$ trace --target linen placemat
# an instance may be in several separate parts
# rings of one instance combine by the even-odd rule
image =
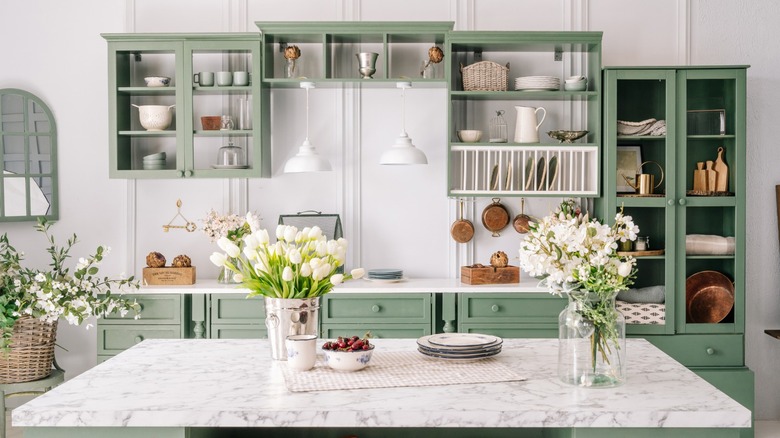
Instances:
[[[314,368],[308,371],[298,371],[291,369],[284,362],[282,370],[288,391],[295,392],[320,391],[328,390],[451,385],[460,384],[505,382],[514,381],[522,381],[527,379],[493,357],[477,360],[460,362],[428,357],[418,352],[403,351],[387,352],[375,352],[368,366],[362,370],[351,372],[337,371],[329,368],[320,355]]]

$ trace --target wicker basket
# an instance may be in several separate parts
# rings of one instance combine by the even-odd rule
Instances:
[[[504,66],[491,61],[482,61],[466,66],[460,65],[463,79],[463,87],[465,91],[507,91],[508,87],[508,81],[509,63]]]
[[[32,317],[26,316],[15,321],[11,341],[11,345],[7,353],[0,351],[0,384],[19,383],[37,380],[47,377],[52,371],[57,324],[56,322],[49,324]]]

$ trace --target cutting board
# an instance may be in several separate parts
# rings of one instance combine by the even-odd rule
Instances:
[[[715,191],[717,180],[717,173],[714,169],[714,161],[706,161],[706,169],[707,191]]]
[[[693,191],[707,192],[707,177],[706,172],[704,169],[704,162],[697,162],[697,168],[694,172],[693,179]]]
[[[728,167],[723,159],[724,149],[723,147],[718,147],[718,154],[713,167],[716,173],[716,182],[714,187],[710,187],[709,189],[719,192],[724,192],[728,191]]]

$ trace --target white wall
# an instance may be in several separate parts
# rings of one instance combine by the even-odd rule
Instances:
[[[778,53],[766,48],[779,14],[773,0],[747,1],[625,0],[528,0],[342,1],[150,0],[73,1],[32,0],[24,2],[5,2],[0,17],[0,87],[24,88],[38,95],[52,108],[59,128],[61,219],[53,230],[62,238],[75,231],[83,241],[73,253],[76,257],[103,243],[112,246],[115,252],[105,261],[105,273],[140,272],[146,252],[157,250],[171,258],[180,253],[191,255],[202,279],[217,276],[207,259],[213,247],[201,233],[163,232],[161,227],[173,217],[177,198],[183,201],[182,214],[197,222],[209,209],[260,212],[265,226],[274,227],[279,215],[310,209],[341,214],[347,236],[352,242],[351,263],[367,267],[398,266],[414,277],[454,276],[462,261],[486,262],[491,251],[501,249],[514,256],[521,237],[509,229],[496,239],[479,226],[479,214],[489,200],[482,199],[467,206],[467,215],[479,228],[474,244],[457,246],[447,234],[457,215],[455,202],[446,198],[446,95],[443,89],[408,89],[406,130],[431,163],[424,167],[384,167],[376,164],[382,149],[392,144],[399,131],[400,91],[395,89],[352,90],[316,89],[311,92],[311,140],[335,167],[331,174],[283,175],[280,168],[303,140],[304,92],[300,90],[273,90],[273,178],[244,180],[185,180],[134,181],[108,180],[106,46],[100,32],[169,32],[256,31],[255,21],[302,20],[398,20],[455,21],[456,30],[604,30],[604,65],[672,65],[689,61],[696,63],[753,64],[749,71],[748,256],[747,361],[757,375],[757,419],[780,419],[780,404],[774,395],[780,388],[780,379],[773,373],[780,351],[778,343],[761,332],[780,323],[778,255],[772,186],[778,183],[778,171],[773,168],[771,122],[779,116],[776,108]],[[95,332],[61,325],[58,342],[70,351],[57,353],[71,377],[95,364]],[[1,224],[0,231],[10,233],[13,242],[27,252],[30,264],[42,266],[48,262],[41,237],[33,233],[31,223]],[[542,216],[557,202],[533,198],[526,203],[526,213]],[[519,200],[505,199],[513,216],[519,211]]]

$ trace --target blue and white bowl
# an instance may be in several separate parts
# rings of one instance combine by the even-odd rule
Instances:
[[[330,368],[340,371],[358,371],[369,365],[375,345],[374,347],[373,344],[369,350],[348,351],[328,350],[323,350],[325,357],[325,361]]]
[[[168,87],[171,81],[170,77],[154,76],[144,78],[147,87]]]

